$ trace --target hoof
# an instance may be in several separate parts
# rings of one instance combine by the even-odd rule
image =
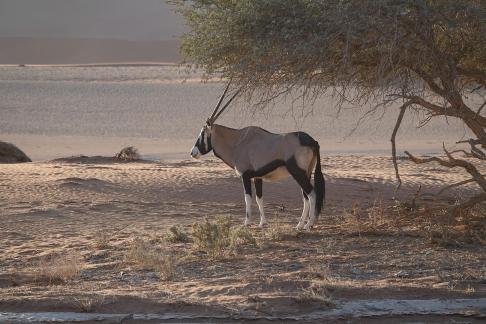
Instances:
[[[299,223],[295,228],[297,230],[302,230],[304,227],[304,225]]]
[[[260,222],[258,226],[259,227],[261,228],[267,225],[267,222]]]
[[[307,223],[304,227],[304,230],[309,231],[312,229],[312,225],[308,224]]]

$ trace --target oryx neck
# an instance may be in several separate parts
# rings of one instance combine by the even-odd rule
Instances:
[[[211,138],[213,150],[214,154],[224,162],[232,168],[234,168],[235,164],[234,158],[236,145],[238,141],[239,135],[238,130],[223,126],[216,124],[212,125]]]

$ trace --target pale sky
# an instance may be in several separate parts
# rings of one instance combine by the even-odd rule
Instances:
[[[165,40],[174,39],[181,35],[185,30],[182,18],[175,13],[172,7],[165,3],[165,0],[0,0],[0,37],[57,37],[80,38],[113,38],[127,40]]]

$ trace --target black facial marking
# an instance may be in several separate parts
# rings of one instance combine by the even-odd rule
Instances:
[[[207,134],[208,130],[205,128],[200,134],[197,140],[195,145],[198,149],[200,153],[204,155],[205,154],[209,153],[212,149],[211,141],[211,137],[210,134]],[[206,144],[205,139],[206,138],[207,142],[207,146]]]

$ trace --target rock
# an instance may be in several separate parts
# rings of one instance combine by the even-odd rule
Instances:
[[[14,145],[6,142],[0,141],[0,163],[11,163],[28,162],[32,162],[30,158],[22,151]]]

